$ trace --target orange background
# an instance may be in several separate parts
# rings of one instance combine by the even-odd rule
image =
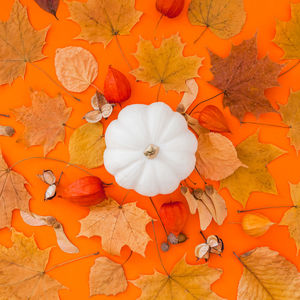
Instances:
[[[208,31],[195,46],[193,42],[204,28],[190,25],[186,16],[189,1],[186,1],[183,13],[175,19],[163,19],[157,31],[158,39],[154,42],[157,47],[162,39],[178,32],[186,45],[184,55],[197,55],[204,58],[204,66],[200,68],[198,81],[199,87],[199,95],[196,101],[206,99],[220,92],[207,82],[212,78],[208,49],[223,57],[229,55],[232,44],[238,44],[257,33],[259,58],[268,54],[273,62],[284,63],[281,59],[283,51],[271,41],[275,34],[276,19],[287,21],[290,19],[290,3],[300,3],[300,0],[245,0],[246,22],[240,34],[229,40],[222,40]],[[84,237],[75,238],[81,228],[78,220],[88,215],[88,209],[75,206],[59,198],[46,202],[42,201],[46,186],[35,176],[44,169],[52,169],[57,176],[64,170],[62,186],[86,174],[64,164],[40,160],[31,160],[18,165],[15,170],[25,176],[29,183],[28,189],[32,196],[30,207],[33,212],[43,215],[53,215],[62,223],[69,238],[80,250],[80,254],[65,254],[57,247],[54,231],[48,227],[37,228],[25,225],[17,210],[13,215],[13,227],[27,235],[35,234],[36,241],[40,248],[53,247],[49,261],[48,268],[59,263],[100,250],[101,255],[107,255],[101,248],[101,241],[99,237],[88,238]],[[50,27],[43,52],[46,58],[36,63],[55,79],[54,58],[56,49],[71,45],[81,46],[91,51],[95,56],[99,64],[99,74],[94,84],[101,90],[109,63],[126,74],[132,84],[132,96],[124,105],[135,103],[152,103],[155,99],[158,86],[150,89],[148,83],[136,82],[122,58],[114,39],[105,50],[102,44],[90,44],[85,41],[73,39],[80,33],[80,27],[68,19],[69,15],[67,5],[61,1],[58,14],[59,21],[39,8],[33,0],[20,0],[27,7],[30,20],[34,28],[39,29]],[[226,188],[220,192],[225,198],[228,209],[228,216],[222,227],[212,223],[204,234],[218,234],[223,240],[226,247],[222,257],[212,256],[208,265],[223,269],[222,277],[212,285],[212,289],[219,295],[227,299],[236,299],[238,283],[242,272],[242,267],[232,252],[241,254],[258,246],[269,246],[300,267],[299,257],[297,257],[295,243],[290,237],[286,226],[274,225],[262,238],[251,238],[243,232],[239,223],[243,217],[235,212],[242,206],[231,197]],[[260,141],[274,144],[287,152],[269,164],[268,169],[275,181],[278,189],[278,194],[274,195],[256,192],[251,194],[246,208],[291,204],[288,182],[296,183],[300,182],[300,160],[286,135],[288,129],[260,126],[259,133]],[[0,86],[0,113],[11,114],[10,109],[24,105],[31,105],[29,94],[30,88],[46,91],[51,97],[62,91],[35,68],[28,64],[24,80],[19,78],[11,85]],[[88,275],[95,258],[91,257],[55,269],[49,273],[69,289],[59,291],[60,299],[89,299]],[[136,51],[139,36],[153,40],[153,28],[160,15],[155,8],[155,0],[136,0],[136,8],[144,13],[140,21],[133,29],[130,36],[119,37],[121,43],[131,64],[136,68],[139,64],[131,54]],[[189,238],[186,243],[171,247],[170,251],[161,255],[168,270],[186,253],[187,262],[195,265],[194,247],[204,241],[199,233],[199,221],[196,215],[190,216],[184,230]],[[10,165],[23,158],[43,155],[42,147],[33,147],[26,149],[22,144],[16,143],[24,128],[12,118],[1,118],[1,124],[14,126],[16,133],[12,138],[0,137],[4,157]],[[159,262],[154,242],[149,242],[146,251],[146,258],[134,253],[124,267],[128,280],[136,279],[141,274],[152,274],[154,269],[163,272]],[[300,66],[278,79],[281,86],[267,90],[266,95],[274,107],[287,102],[290,89],[296,91],[300,89]],[[84,123],[82,116],[91,109],[90,99],[96,90],[91,86],[87,91],[77,96],[83,101],[79,103],[63,92],[67,105],[73,108],[72,116],[68,122],[69,126],[76,128]],[[230,116],[228,109],[224,109],[224,113],[232,128],[233,134],[228,135],[235,145],[256,132],[258,125],[246,125],[240,126],[237,120]],[[47,156],[69,161],[68,142],[73,130],[67,127],[65,144],[61,143]],[[137,201],[138,206],[147,210],[151,217],[157,218],[148,198],[139,195],[131,191],[125,201]],[[166,93],[162,91],[159,98],[175,109],[182,96],[174,92]],[[130,282],[127,290],[114,298],[120,299],[136,299],[141,291]],[[14,0],[7,0],[0,3],[0,19],[7,20]],[[115,185],[107,190],[109,196],[121,201],[127,191]],[[286,209],[275,209],[262,212],[274,222],[278,223]],[[274,112],[261,116],[259,121],[277,124],[282,124],[280,116]],[[179,199],[185,201],[178,190],[171,195],[154,197],[157,206],[170,199]],[[101,167],[90,171],[107,182],[113,182],[113,178]],[[0,231],[0,242],[10,246],[10,234],[8,228]],[[127,246],[121,250],[121,257],[109,257],[121,264],[131,252]],[[159,222],[154,222],[160,243],[164,240],[164,234]],[[221,107],[221,95],[208,103]],[[118,106],[111,118],[103,123],[105,127],[118,115]],[[202,185],[197,173],[193,173],[190,178]],[[254,115],[247,114],[244,120],[255,121]],[[153,234],[150,222],[147,227],[148,233],[153,240]],[[92,299],[106,299],[107,297],[98,295]],[[284,70],[296,62],[289,61]]]

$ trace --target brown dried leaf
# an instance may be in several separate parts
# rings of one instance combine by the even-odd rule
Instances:
[[[116,255],[120,255],[120,251],[123,246],[127,245],[134,251],[144,256],[145,249],[150,239],[145,230],[145,226],[152,220],[145,211],[137,207],[135,203],[130,203],[120,206],[114,199],[107,199],[91,209],[89,215],[80,221],[82,226],[79,235],[84,235],[88,237],[95,236],[101,236],[102,240],[102,248],[111,254]]]
[[[124,291],[127,289],[127,282],[123,267],[120,265],[105,257],[100,257],[95,260],[95,264],[91,268],[89,277],[90,293],[90,297],[97,295],[105,295],[109,296],[111,295],[115,295]]]
[[[43,145],[44,149],[44,155],[46,155],[55,147],[58,142],[63,142],[65,137],[65,130],[64,125],[69,119],[72,109],[66,107],[62,96],[60,95],[55,98],[51,98],[44,92],[33,91],[31,94],[32,102],[32,107],[27,107],[23,106],[19,108],[13,109],[13,111],[16,116],[16,120],[24,124],[25,128],[22,139],[21,139],[28,147],[36,145]]]

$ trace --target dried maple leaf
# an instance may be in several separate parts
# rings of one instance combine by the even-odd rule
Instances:
[[[79,164],[84,166],[88,168],[95,168],[101,166],[103,163],[103,155],[105,148],[105,141],[103,135],[103,125],[100,123],[87,123],[76,129],[73,133],[70,139],[69,144],[70,162],[75,164]]]
[[[46,266],[49,258],[50,248],[41,250],[37,247],[33,237],[28,238],[23,235],[24,234],[18,233],[13,230],[12,235],[13,246],[10,249],[0,245],[0,291],[1,299],[21,299],[44,300],[55,299],[59,300],[58,290],[59,290],[65,287],[54,279],[47,275]]]
[[[59,4],[60,0],[34,0],[41,8],[47,12],[48,12],[55,16],[55,18],[57,18],[56,14]]]
[[[188,18],[192,25],[206,26],[208,28],[215,34],[219,37],[223,39],[227,39],[232,37],[240,32],[245,22],[246,16],[244,9],[243,0],[192,0],[189,7],[188,14]]]
[[[211,70],[215,78],[210,83],[220,89],[224,92],[223,105],[228,106],[232,114],[237,117],[241,122],[245,113],[249,112],[253,113],[256,117],[263,113],[275,111],[264,94],[265,89],[273,87],[278,85],[277,78],[282,66],[271,61],[267,56],[261,59],[257,59],[257,55],[256,36],[254,38],[244,41],[239,46],[233,46],[230,55],[226,58],[222,58],[210,52],[212,68]]]
[[[187,91],[189,90],[186,84],[187,80],[198,76],[198,68],[202,65],[201,61],[204,59],[196,56],[184,57],[182,54],[184,46],[181,42],[179,35],[178,34],[163,40],[159,48],[154,48],[151,42],[143,39],[141,39],[138,45],[138,49],[135,55],[141,65],[139,67],[131,72],[137,79],[149,83],[151,87],[157,84],[162,84],[167,92],[169,90],[174,90],[178,92]]]
[[[102,248],[109,253],[115,255],[120,255],[120,251],[123,246],[127,245],[134,251],[144,256],[145,249],[150,239],[145,230],[145,226],[152,220],[145,211],[137,207],[135,203],[130,203],[120,206],[115,200],[107,199],[96,206],[92,208],[88,216],[80,221],[82,226],[79,235],[84,235],[88,237],[95,236],[101,236],[102,240]]]
[[[268,172],[267,165],[273,160],[285,152],[271,144],[263,144],[258,141],[258,134],[254,135],[249,137],[244,141],[239,144],[236,148],[239,159],[249,168],[241,167],[232,175],[221,181],[220,189],[221,188],[227,187],[231,193],[232,197],[238,201],[244,206],[246,205],[249,196],[253,191],[257,191],[269,193],[276,193],[277,191],[274,180]]]
[[[238,157],[236,150],[234,146],[230,140],[226,137],[218,133],[209,132],[209,133],[200,134],[198,140],[198,148],[196,154],[196,166],[201,174],[207,178],[213,180],[221,180],[233,174],[239,167],[243,166],[243,164]]]
[[[0,228],[7,227],[11,227],[12,210],[17,209],[28,211],[28,203],[31,197],[27,191],[25,187],[26,182],[25,178],[21,175],[9,169],[3,157],[0,151],[0,191],[1,189],[0,198]]]
[[[38,145],[43,145],[45,155],[53,149],[59,141],[63,142],[65,137],[65,129],[64,125],[68,120],[72,109],[66,107],[62,96],[58,95],[55,99],[50,97],[44,92],[40,91],[34,91],[31,93],[32,107],[27,107],[23,106],[19,108],[13,109],[13,111],[16,116],[16,120],[24,124],[25,130],[21,139],[27,147]]]
[[[300,98],[300,91],[298,91],[298,92],[290,94],[287,104],[280,106],[280,107],[279,111],[283,119],[284,123],[285,123],[291,127],[289,130],[288,136],[290,137],[291,141],[291,143],[295,148],[298,152],[300,149],[300,112],[299,108]]]
[[[244,270],[238,286],[238,300],[272,300],[270,299],[279,300],[283,300],[300,299],[300,274],[297,269],[296,266],[283,257],[279,255],[279,253],[266,247],[261,247],[250,251],[240,256],[239,259],[244,266]]]
[[[300,184],[290,184],[291,196],[293,203],[295,207],[290,208],[284,215],[279,225],[287,225],[291,237],[295,240],[297,251],[297,255],[299,254],[300,244],[300,210],[299,212],[300,206]]]
[[[211,268],[206,264],[198,265],[190,265],[186,263],[184,258],[177,263],[170,274],[166,275],[156,272],[152,275],[143,275],[138,280],[131,281],[142,290],[142,295],[137,299],[144,300],[150,300],[154,299],[159,300],[177,299],[184,300],[200,299],[213,300],[217,300],[224,299],[217,295],[210,289],[210,285],[220,277],[222,270]]]
[[[89,0],[85,3],[82,3],[74,1],[69,3],[69,8],[71,16],[71,19],[79,24],[81,28],[81,34],[77,37],[91,42],[99,42],[104,43],[105,46],[111,41],[114,36],[121,35],[129,35],[132,28],[139,20],[142,14],[142,12],[135,10],[135,0]]]
[[[92,266],[89,277],[90,293],[90,297],[100,294],[101,295],[105,295],[109,296],[111,295],[115,295],[122,292],[126,290],[128,285],[127,282],[124,270],[122,266],[105,257],[100,257],[95,260],[95,264]]]
[[[0,84],[12,83],[19,76],[24,77],[26,67],[26,63],[31,63],[43,59],[44,55],[41,52],[45,42],[45,38],[47,33],[48,28],[37,32],[31,25],[28,19],[26,8],[25,8],[20,4],[19,0],[15,0],[10,16],[7,22],[0,22]]]
[[[291,19],[287,22],[278,21],[276,27],[276,34],[274,40],[275,43],[284,50],[284,59],[300,59],[300,34],[299,36],[300,28],[300,24],[299,20],[300,16],[300,4],[291,4]]]

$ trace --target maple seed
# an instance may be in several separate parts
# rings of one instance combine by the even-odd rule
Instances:
[[[174,244],[178,244],[179,241],[177,237],[172,233],[171,232],[168,236],[168,240],[171,244],[176,245]]]
[[[169,249],[169,244],[167,242],[163,242],[162,244],[161,242],[161,249],[163,252],[167,252]]]

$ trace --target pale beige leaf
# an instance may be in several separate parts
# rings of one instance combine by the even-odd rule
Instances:
[[[300,275],[295,265],[294,265],[277,252],[265,247],[260,247],[248,252],[241,256],[239,258],[245,267],[238,288],[238,300],[283,300],[300,299]]]
[[[2,136],[6,136],[10,137],[10,136],[14,135],[15,131],[13,127],[9,126],[6,126],[0,125],[0,135]]]
[[[60,48],[56,50],[55,63],[56,74],[59,80],[66,89],[72,92],[77,92],[79,93],[85,91],[90,85],[94,81],[98,74],[98,64],[94,56],[87,50],[81,47],[68,46],[70,47]]]
[[[181,113],[185,113],[186,111],[194,101],[197,97],[198,93],[198,85],[195,79],[188,79],[186,82],[187,88],[188,86],[188,91],[184,93],[184,94],[177,108],[177,111]]]
[[[115,295],[124,291],[127,289],[127,282],[123,267],[120,265],[105,257],[100,257],[95,260],[95,264],[91,268],[89,277],[90,293],[90,297],[96,295],[105,295],[109,296],[111,295]]]
[[[81,225],[81,229],[79,235],[84,235],[88,237],[95,236],[101,236],[102,240],[102,248],[111,254],[116,255],[120,255],[120,251],[123,246],[127,245],[134,251],[144,256],[145,249],[150,239],[144,228],[151,220],[148,214],[143,210],[137,207],[135,203],[130,203],[120,206],[114,199],[107,199],[91,209],[89,215],[80,221]]]
[[[196,165],[200,173],[205,177],[209,179],[218,181],[223,179],[233,174],[239,167],[244,166],[237,156],[236,150],[234,146],[230,140],[224,136],[218,133],[214,133],[210,132],[205,134],[200,134],[198,140],[198,149],[196,153]]]
[[[13,230],[12,235],[13,246],[10,249],[0,245],[0,291],[1,299],[18,300],[22,299],[39,300],[59,300],[58,290],[62,289],[64,286],[52,278],[47,275],[47,270],[45,270],[49,258],[50,248],[41,251],[36,245],[33,237],[28,238],[23,235],[24,234],[18,233]]]
[[[137,299],[144,300],[170,300],[174,299],[183,300],[193,300],[197,299],[214,300],[218,300],[223,299],[213,292],[209,286],[219,278],[221,274],[221,270],[208,267],[208,264],[196,265],[190,265],[185,262],[185,258],[184,258],[176,264],[169,276],[156,272],[152,275],[144,275],[132,282],[142,290],[142,295]]]

